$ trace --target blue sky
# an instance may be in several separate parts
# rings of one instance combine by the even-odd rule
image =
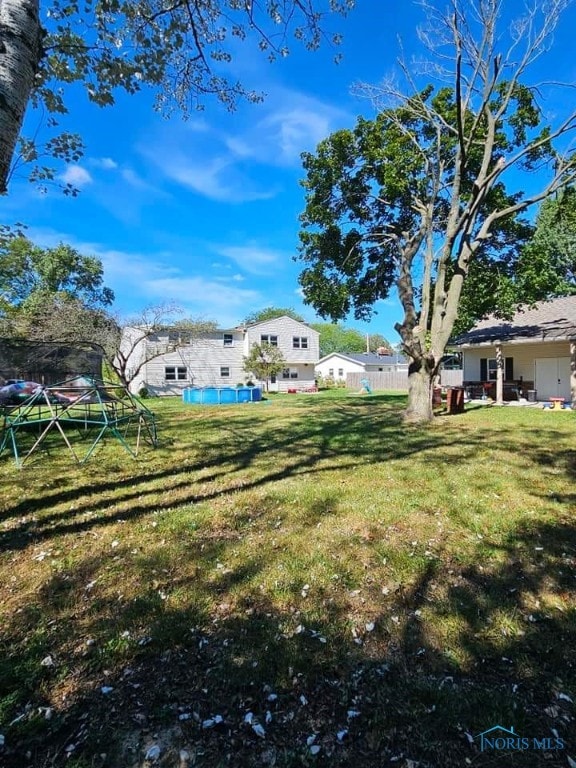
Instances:
[[[357,114],[373,115],[371,103],[352,96],[351,87],[357,81],[377,82],[394,70],[400,34],[408,55],[415,42],[415,25],[421,21],[420,9],[408,1],[357,0],[357,8],[344,20],[336,16],[330,25],[344,34],[343,60],[338,66],[333,63],[334,50],[327,46],[312,54],[301,50],[295,42],[289,57],[272,64],[247,44],[238,44],[232,75],[249,87],[267,93],[263,104],[241,104],[232,114],[213,101],[184,123],[176,114],[169,121],[152,110],[153,96],[148,91],[132,97],[119,95],[116,107],[102,109],[89,104],[83,96],[71,94],[65,128],[82,133],[87,152],[78,164],[61,170],[64,177],[82,190],[77,198],[66,198],[55,188],[43,195],[23,178],[14,178],[8,196],[0,201],[2,219],[4,223],[25,222],[31,239],[46,246],[63,241],[102,260],[106,284],[116,292],[115,310],[125,319],[149,305],[172,300],[183,306],[187,315],[216,320],[223,328],[235,325],[249,313],[267,306],[292,307],[310,321],[318,319],[311,308],[303,305],[297,282],[300,265],[292,260],[298,245],[298,217],[304,206],[300,152],[314,149],[319,141],[337,128],[353,126]],[[369,324],[350,319],[345,323],[364,332],[381,333],[393,342],[399,341],[392,325],[401,318],[397,302],[392,298],[377,305],[377,313]],[[569,34],[558,45],[555,62],[571,61]],[[43,131],[41,117],[31,111],[27,117],[27,131]]]

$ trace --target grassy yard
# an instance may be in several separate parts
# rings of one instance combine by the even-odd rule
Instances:
[[[132,458],[115,442],[105,442],[84,466],[73,465],[68,454],[54,445],[17,470],[8,452],[0,457],[0,729],[5,741],[0,763],[7,768],[140,768],[159,746],[159,766],[226,766],[397,766],[401,768],[452,768],[463,766],[576,766],[576,414],[516,408],[471,408],[462,416],[441,416],[428,429],[401,425],[402,395],[352,396],[340,391],[318,395],[276,396],[263,403],[218,407],[186,406],[174,399],[148,401],[158,417],[160,445]],[[481,750],[479,735],[498,724],[530,740],[530,750]]]

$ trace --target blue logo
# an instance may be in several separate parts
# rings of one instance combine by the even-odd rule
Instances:
[[[514,731],[513,726],[506,728],[500,725],[496,725],[480,734],[475,738],[480,740],[480,748],[481,752],[492,751],[519,751],[530,750],[551,751],[560,750],[565,748],[565,744],[563,739],[556,737],[546,737],[542,738],[530,737],[522,737]]]

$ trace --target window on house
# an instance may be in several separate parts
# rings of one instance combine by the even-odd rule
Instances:
[[[224,333],[223,336],[223,346],[225,347],[229,347],[233,346],[233,336],[232,334]]]
[[[328,371],[328,376],[333,378],[334,376],[334,369],[332,368],[331,367]]]
[[[480,363],[480,379],[483,381],[496,381],[497,377],[497,363],[495,358],[481,358]],[[514,381],[514,365],[512,357],[505,357],[503,361],[504,367],[504,380],[509,381]]]
[[[301,337],[293,336],[293,349],[308,349],[308,337]]]
[[[282,370],[282,378],[285,379],[289,379],[290,377],[290,369],[288,368],[286,368]]]
[[[344,376],[344,369],[340,368],[338,370],[338,376],[339,378],[343,378]]]
[[[165,366],[165,381],[183,381],[187,380],[187,367],[169,366]]]
[[[276,347],[278,346],[278,336],[276,335],[263,334],[260,338],[261,344],[265,343]]]
[[[220,374],[221,378],[226,378],[230,377],[230,368],[227,366],[221,366],[220,369]]]

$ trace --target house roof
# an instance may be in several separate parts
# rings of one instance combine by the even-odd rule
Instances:
[[[271,318],[254,323],[253,323],[245,327],[251,329],[263,324],[267,324],[281,320],[288,320],[304,328],[309,332],[319,335],[319,332],[312,328],[307,324],[303,322],[296,320],[288,315],[283,315],[277,317]],[[240,331],[244,328],[239,327]]]
[[[489,345],[499,341],[509,343],[526,343],[559,341],[576,339],[576,295],[572,296],[562,297],[539,303],[536,306],[519,310],[510,321],[504,321],[490,316],[480,321],[467,333],[461,335],[454,340],[453,346],[462,347]]]
[[[330,358],[335,357],[361,364],[376,365],[389,365],[404,364],[408,361],[401,355],[378,355],[374,353],[345,353],[333,352],[320,359],[319,363],[324,362]]]

